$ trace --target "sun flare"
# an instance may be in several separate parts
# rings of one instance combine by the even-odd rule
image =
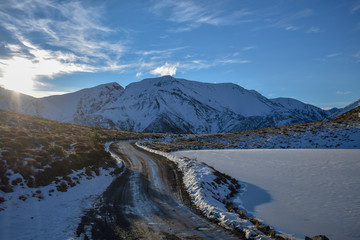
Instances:
[[[1,62],[1,66],[6,66],[5,71],[2,72],[2,76],[0,78],[0,85],[7,89],[16,91],[24,93],[29,93],[33,88],[34,84],[33,80],[36,74],[32,66],[32,62],[29,60],[24,58],[14,57],[14,58]]]

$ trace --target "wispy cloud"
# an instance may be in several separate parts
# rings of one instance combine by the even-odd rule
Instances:
[[[238,64],[248,64],[253,62],[250,60],[234,58],[222,58],[220,59],[216,59],[212,61],[203,60],[197,59],[198,60],[185,61],[181,63],[179,63],[178,68],[180,70],[185,71],[183,72],[194,70],[198,70],[212,68],[212,67],[229,65]]]
[[[263,25],[256,27],[255,30],[258,30],[270,28],[275,28],[282,29],[288,31],[294,31],[299,30],[303,28],[301,20],[310,16],[314,15],[314,10],[312,9],[304,9],[296,12],[290,13],[272,12],[275,10],[271,9],[267,14],[265,10],[264,15],[264,21]]]
[[[41,49],[36,46],[29,43],[30,42],[22,41],[23,45],[25,46],[32,57],[30,58],[21,54],[10,58],[0,59],[0,64],[2,71],[0,79],[0,84],[7,88],[28,93],[32,92],[32,90],[37,82],[43,77],[52,78],[57,75],[75,72],[94,72],[94,67],[76,62],[77,57],[75,55],[68,53],[64,54],[59,51],[53,51]],[[8,47],[13,50],[23,48],[23,46],[11,45]]]
[[[360,62],[360,51],[359,51],[353,55],[357,60],[357,62]]]
[[[340,56],[344,54],[340,52],[334,52],[336,53],[332,53],[328,54],[324,57],[316,59],[318,61],[327,62],[325,61],[330,61],[331,59],[335,59]]]
[[[360,2],[359,2],[353,6],[351,10],[351,13],[354,13],[360,10]]]
[[[39,76],[51,78],[56,75],[77,72],[112,71],[120,71],[128,66],[119,64],[118,61],[121,57],[126,49],[121,41],[109,41],[105,39],[115,33],[115,31],[101,24],[102,7],[84,7],[80,1],[66,1],[34,0],[28,1],[18,0],[0,2],[0,25],[9,35],[10,40],[6,45],[6,56],[0,56],[1,66],[3,73],[0,82],[8,81],[9,77],[12,73],[13,64],[21,63],[21,66],[26,68],[32,72],[26,76],[34,81],[40,81]]]
[[[253,62],[249,60],[235,59],[224,59],[222,60],[217,60],[216,63],[223,64],[247,64]]]
[[[145,56],[152,55],[162,55],[162,56],[166,55],[170,55],[177,51],[183,50],[189,47],[183,46],[185,47],[180,47],[168,49],[158,50],[139,51],[136,52],[137,54]]]
[[[111,56],[120,57],[124,50],[124,46],[119,42],[111,42],[100,40],[99,36],[109,34],[114,31],[100,24],[100,19],[102,10],[99,8],[83,7],[80,2],[76,1],[57,2],[46,0],[20,1],[15,1],[10,3],[1,5],[2,8],[0,18],[3,27],[13,34],[13,37],[18,38],[22,37],[29,38],[30,35],[38,35],[44,44],[60,47],[80,55],[99,58],[108,60]],[[36,16],[41,13],[44,17]]]
[[[339,95],[348,95],[352,93],[351,91],[337,91],[336,94]]]
[[[25,39],[30,42],[33,40],[40,42],[43,48],[56,47],[61,51],[71,53],[75,55],[83,57],[82,60],[95,61],[109,61],[121,57],[125,48],[121,42],[112,42],[106,41],[98,36],[110,34],[114,31],[100,24],[101,8],[83,7],[79,1],[70,1],[58,2],[47,0],[39,0],[25,1],[15,0],[13,1],[5,1],[0,6],[0,23],[12,36],[12,38],[18,40],[18,43]]]
[[[196,70],[207,69],[214,66],[214,63],[211,63],[205,60],[191,60],[193,61],[188,61],[180,63],[179,68],[180,69],[185,72],[187,71]]]
[[[316,27],[310,27],[310,28],[305,32],[310,34],[311,33],[319,33],[320,32],[320,28]]]
[[[330,59],[328,58],[334,58],[339,56],[343,54],[339,52],[335,53],[332,53],[327,55],[326,58]]]
[[[173,32],[180,32],[189,31],[199,27],[204,24],[216,26],[233,25],[251,20],[244,18],[252,14],[252,12],[246,9],[242,9],[235,11],[231,12],[227,12],[221,11],[217,9],[219,3],[214,4],[214,2],[206,1],[205,4],[201,4],[201,2],[187,1],[163,0],[161,1],[157,1],[151,10],[154,13],[158,15],[162,15],[169,12],[168,20],[175,23],[180,25],[176,28],[170,30]]]
[[[257,48],[257,46],[253,45],[249,46],[247,46],[242,48],[242,51],[249,51]]]

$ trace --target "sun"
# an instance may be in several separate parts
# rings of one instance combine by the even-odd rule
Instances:
[[[34,79],[36,75],[35,71],[33,68],[32,63],[29,59],[14,57],[14,58],[3,61],[0,62],[0,67],[6,66],[2,71],[0,77],[0,85],[7,89],[17,91],[23,93],[30,93],[34,86]]]

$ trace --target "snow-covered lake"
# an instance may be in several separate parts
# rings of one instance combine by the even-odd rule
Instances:
[[[333,149],[258,149],[256,150],[215,150],[179,151],[174,154],[194,158],[230,175],[247,184],[247,190],[242,197],[243,204],[248,211],[278,229],[292,234],[296,237],[312,236],[320,234],[324,234],[331,239],[351,240],[360,239],[360,149],[343,150]]]

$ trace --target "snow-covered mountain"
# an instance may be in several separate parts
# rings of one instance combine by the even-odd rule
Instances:
[[[359,106],[360,106],[360,99],[357,100],[352,103],[348,105],[343,108],[339,109],[335,112],[328,116],[328,119],[334,119],[343,114]]]
[[[35,98],[21,94],[16,97],[22,100],[14,100],[14,92],[0,88],[0,108],[43,117],[54,120],[76,123],[84,125],[140,131],[155,132],[194,133],[206,133],[229,132],[317,121],[322,120],[329,114],[325,111],[312,105],[302,103],[294,99],[285,98],[269,99],[253,90],[247,90],[235,84],[228,83],[214,84],[198,82],[166,76],[162,77],[146,79],[128,85],[125,89],[116,83],[110,83],[68,94],[41,98]]]

